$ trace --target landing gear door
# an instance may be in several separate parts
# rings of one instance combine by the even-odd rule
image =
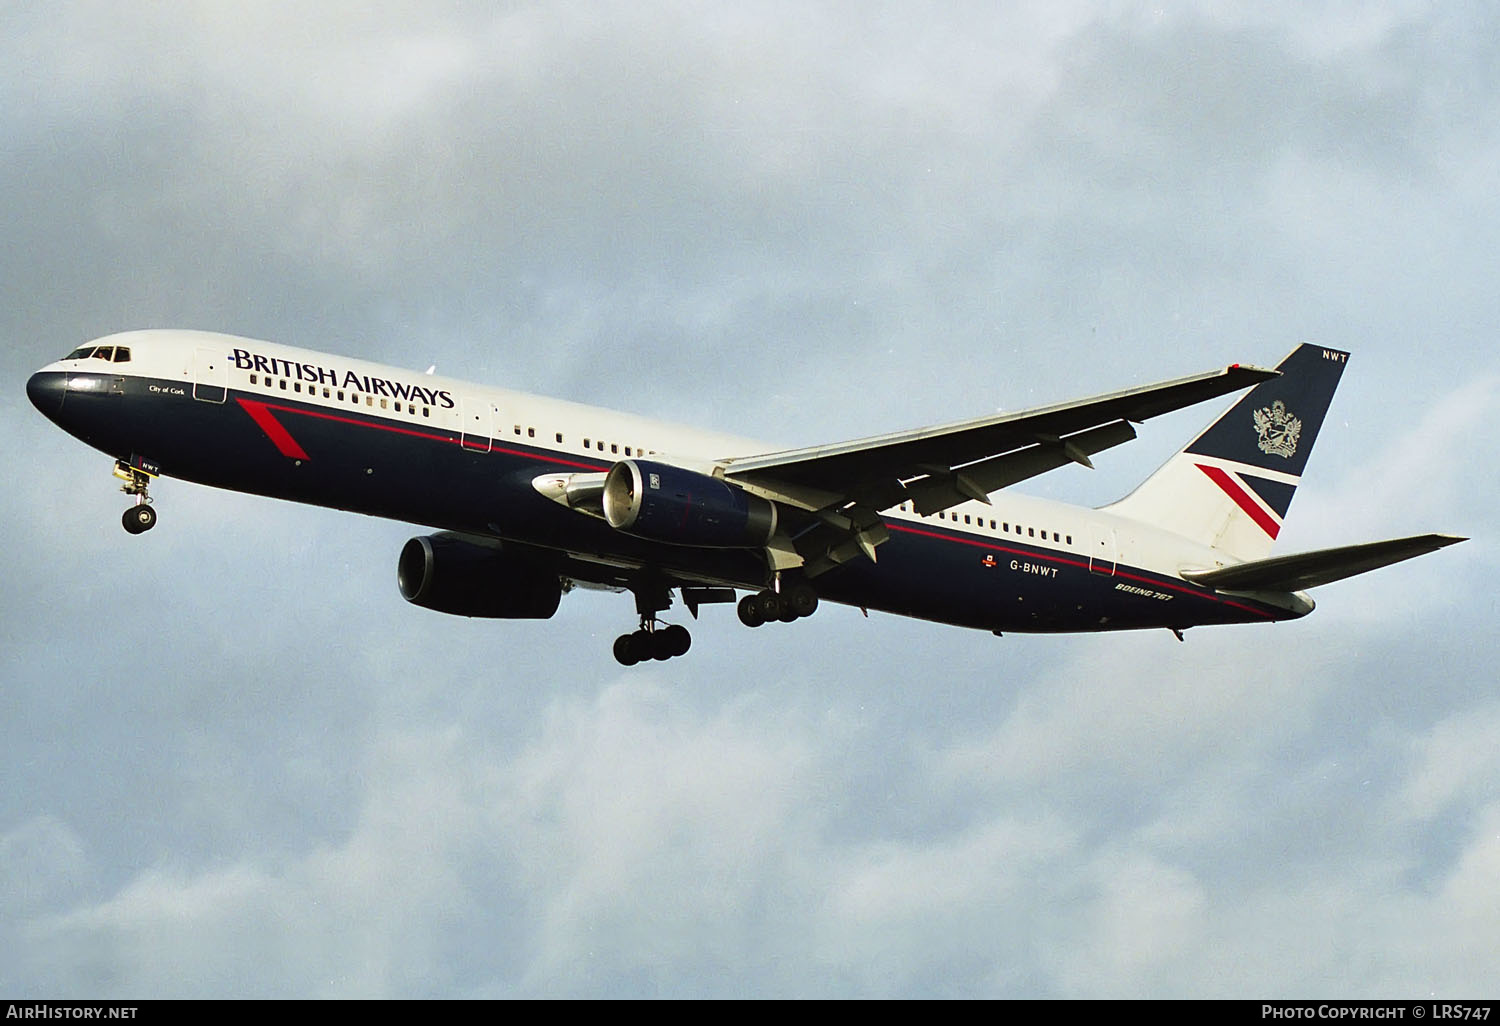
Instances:
[[[488,401],[464,396],[461,400],[462,433],[461,442],[462,448],[470,451],[483,452],[490,452],[492,441],[492,420],[491,407]]]
[[[226,357],[220,352],[210,348],[199,348],[195,351],[193,367],[193,397],[198,400],[217,403],[225,403],[227,396],[227,376],[228,362]]]
[[[1114,528],[1100,524],[1092,524],[1090,528],[1090,572],[1113,576],[1116,570],[1116,538]]]

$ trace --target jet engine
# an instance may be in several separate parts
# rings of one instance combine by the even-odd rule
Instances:
[[[398,559],[398,583],[402,596],[411,603],[440,612],[471,617],[547,619],[557,611],[563,588],[556,569],[529,557],[494,546],[478,544],[447,533],[411,538],[404,546]]]
[[[759,547],[766,544],[777,529],[777,510],[775,504],[720,479],[664,463],[629,458],[615,464],[605,478],[602,499],[604,516],[613,528],[634,536],[679,545],[713,548]]]

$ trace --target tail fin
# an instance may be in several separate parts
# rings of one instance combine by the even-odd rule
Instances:
[[[1280,376],[1261,383],[1128,496],[1105,508],[1118,515],[1147,522],[1218,549],[1237,560],[1263,559],[1272,550],[1349,354],[1303,343],[1277,367]]]

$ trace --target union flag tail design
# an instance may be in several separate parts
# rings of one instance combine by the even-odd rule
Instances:
[[[1151,523],[1224,552],[1236,561],[1265,559],[1277,537],[1348,358],[1348,353],[1303,343],[1276,367],[1281,376],[1262,382],[1127,497],[1105,508],[1111,513]]]

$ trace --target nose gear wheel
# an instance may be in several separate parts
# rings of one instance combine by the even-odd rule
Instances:
[[[124,511],[121,524],[128,533],[137,534],[150,530],[157,523],[157,514],[150,504],[152,501],[148,493],[151,475],[144,471],[117,459],[113,474],[125,482],[121,487],[121,491],[136,498],[136,504]]]

